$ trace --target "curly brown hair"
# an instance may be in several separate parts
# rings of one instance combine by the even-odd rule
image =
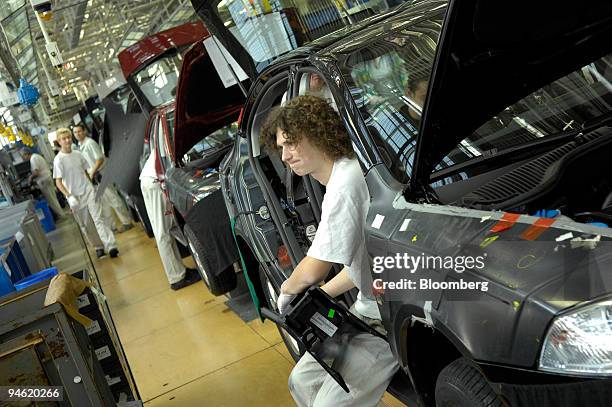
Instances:
[[[350,139],[338,114],[324,99],[308,95],[303,95],[290,100],[286,105],[277,107],[271,110],[262,126],[260,140],[263,145],[272,151],[277,151],[277,128],[286,132],[288,143],[297,144],[305,137],[317,148],[334,161],[342,157],[353,158],[355,154]]]

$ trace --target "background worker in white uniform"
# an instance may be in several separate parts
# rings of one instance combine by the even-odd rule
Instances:
[[[369,206],[369,195],[363,174],[354,154],[350,140],[339,117],[327,101],[313,96],[299,96],[270,113],[263,128],[263,142],[270,149],[281,148],[283,160],[298,176],[310,175],[327,188],[322,203],[321,221],[312,244],[306,256],[282,285],[277,305],[281,314],[296,295],[323,281],[334,263],[346,265],[341,272],[321,288],[332,297],[336,297],[355,287],[359,289],[357,300],[351,309],[354,314],[379,331],[384,332],[378,307],[372,293],[372,281],[369,258],[365,247],[364,226]],[[289,378],[289,389],[298,406],[351,406],[377,406],[398,367],[387,341],[368,332],[352,337],[342,348],[343,357],[336,367],[351,391],[347,394],[311,355],[306,354],[298,361]]]
[[[111,209],[114,210],[121,223],[121,227],[116,230],[119,234],[132,228],[132,218],[126,206],[119,196],[114,186],[110,184],[105,187],[101,200],[103,215],[109,226],[114,230],[115,223]],[[104,165],[105,158],[97,142],[87,136],[87,130],[83,125],[78,124],[73,127],[74,135],[79,144],[79,150],[87,161],[89,166],[88,171],[90,178],[94,183]]]
[[[29,183],[35,182],[49,206],[57,218],[61,218],[64,214],[64,211],[61,207],[57,199],[56,192],[56,188],[52,178],[48,163],[41,155],[32,152],[31,148],[25,148],[22,150],[23,158],[30,161],[31,174],[29,177]]]
[[[155,167],[155,148],[152,146],[150,154],[141,172],[140,177],[141,188],[146,209],[156,241],[161,260],[171,288],[177,290],[190,285],[200,280],[201,278],[197,270],[185,267],[182,261],[175,239],[170,233],[173,220],[172,216],[169,210],[168,203],[159,183]]]
[[[54,159],[53,173],[58,189],[65,195],[79,225],[90,244],[95,248],[98,257],[102,257],[106,250],[112,257],[116,257],[118,253],[115,237],[109,226],[104,221],[100,204],[95,201],[95,191],[87,173],[88,163],[79,151],[72,151],[72,134],[69,128],[59,128],[57,132],[57,139],[61,149]],[[87,226],[90,215],[93,220],[97,234],[92,232]]]

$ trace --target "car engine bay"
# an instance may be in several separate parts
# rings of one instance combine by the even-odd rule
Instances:
[[[591,222],[600,222],[612,227],[612,183],[610,157],[612,150],[612,127],[607,126],[585,134],[580,133],[570,141],[520,165],[509,171],[483,184],[463,196],[458,203],[462,206],[478,209],[491,210],[502,210],[518,213],[533,214],[542,209],[558,210],[562,214],[582,223]]]

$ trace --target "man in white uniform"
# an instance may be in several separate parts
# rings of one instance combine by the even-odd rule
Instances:
[[[282,285],[277,305],[281,314],[296,295],[323,281],[334,263],[346,265],[341,272],[321,288],[334,298],[357,286],[360,291],[351,312],[379,331],[384,332],[378,307],[372,293],[372,281],[369,258],[365,246],[364,225],[369,205],[369,195],[363,174],[354,154],[350,140],[340,119],[328,102],[313,96],[299,96],[271,113],[268,117],[262,131],[264,145],[271,149],[278,148],[282,150],[282,159],[298,176],[310,175],[327,188],[322,203],[321,221],[312,244],[306,256]],[[298,406],[376,406],[382,397],[391,379],[399,367],[386,341],[369,333],[355,335],[343,348],[344,359],[336,367],[350,389],[347,394],[311,355],[306,354],[298,361],[289,378],[289,389]]]
[[[117,257],[118,253],[115,237],[109,226],[104,221],[100,206],[95,200],[95,192],[87,173],[88,163],[79,151],[72,151],[72,134],[69,128],[59,128],[57,132],[57,140],[61,147],[60,151],[54,159],[53,174],[58,189],[65,195],[79,225],[90,244],[96,249],[97,256],[101,257],[105,254],[105,250],[113,257]],[[93,220],[97,234],[92,232],[87,226],[90,214]]]
[[[55,187],[47,161],[40,155],[32,152],[32,150],[28,148],[24,148],[22,153],[25,160],[30,160],[31,174],[28,181],[31,183],[35,181],[38,187],[49,206],[49,207],[58,218],[60,218],[64,215],[64,211],[61,207],[57,199]]]
[[[155,167],[155,150],[152,144],[150,154],[141,172],[140,177],[141,188],[146,209],[156,241],[161,260],[170,285],[171,289],[176,290],[186,287],[200,280],[201,278],[197,270],[185,267],[183,263],[174,237],[169,233],[172,225],[172,217],[168,207],[168,203],[159,183]]]
[[[133,227],[130,213],[113,185],[109,184],[105,189],[101,199],[102,209],[104,217],[108,225],[114,230],[115,224],[111,210],[114,210],[122,225],[117,231],[119,233],[129,230]],[[91,180],[95,180],[104,165],[104,156],[97,142],[87,136],[87,133],[84,125],[78,124],[73,127],[74,134],[79,144],[79,150],[83,155],[89,165],[88,172]]]

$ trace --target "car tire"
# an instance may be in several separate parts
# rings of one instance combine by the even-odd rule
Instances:
[[[143,198],[138,196],[132,196],[131,199],[134,205],[135,210],[139,220],[145,231],[145,232],[149,238],[154,238],[154,234],[152,228],[146,209]]]
[[[475,366],[467,358],[459,358],[445,367],[440,373],[436,381],[435,398],[437,407],[503,407],[504,404],[485,378]]]
[[[270,281],[264,271],[260,267],[259,274],[262,287],[265,297],[265,304],[261,304],[262,306],[266,306],[271,310],[278,313],[277,300],[279,291]],[[306,351],[293,339],[290,334],[278,325],[277,328],[289,353],[296,363]]]
[[[237,287],[237,278],[233,266],[229,267],[217,275],[211,272],[211,268],[209,264],[202,245],[194,232],[189,225],[185,225],[183,232],[187,241],[187,245],[196,265],[197,270],[211,293],[216,296],[222,295],[231,291]]]

